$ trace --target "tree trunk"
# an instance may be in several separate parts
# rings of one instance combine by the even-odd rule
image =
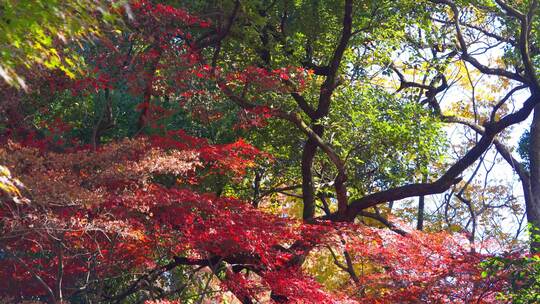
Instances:
[[[425,204],[425,196],[420,196],[418,202],[418,206],[417,225],[417,230],[422,231],[424,226],[424,222]],[[428,178],[427,174],[422,174],[422,182],[425,183],[427,182]]]
[[[302,181],[303,209],[303,219],[305,220],[314,218],[315,213],[315,192],[313,184],[313,173],[312,171],[313,161],[318,147],[316,141],[310,138],[306,142],[302,153],[301,168],[302,177]],[[323,126],[319,125],[314,125],[313,130],[317,135],[322,136],[324,130]]]
[[[424,222],[424,218],[425,200],[425,196],[420,196],[419,198],[418,205],[418,209],[417,226],[417,230],[421,231],[423,230]]]
[[[526,204],[526,212],[528,223],[533,226],[531,233],[531,252],[540,252],[540,231],[537,230],[540,229],[540,105],[536,105],[531,126],[530,133],[529,153],[530,161],[530,193],[528,193],[526,183],[523,184]]]

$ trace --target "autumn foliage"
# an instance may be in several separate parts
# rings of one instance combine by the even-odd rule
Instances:
[[[343,302],[345,297],[375,303],[386,303],[400,300],[413,302],[417,299],[445,303],[479,301],[490,302],[498,284],[481,278],[478,263],[485,257],[471,252],[465,241],[445,233],[434,234],[415,232],[402,236],[390,231],[351,224],[333,224],[326,222],[307,224],[263,212],[233,197],[218,197],[193,190],[209,175],[230,173],[237,178],[253,164],[260,152],[242,141],[222,146],[209,145],[203,140],[188,136],[180,130],[163,137],[141,138],[108,144],[96,151],[81,149],[61,153],[45,151],[12,142],[0,150],[1,160],[22,183],[13,184],[11,194],[6,190],[2,205],[2,249],[1,270],[3,285],[1,291],[3,295],[19,296],[22,290],[26,296],[58,295],[57,285],[67,298],[84,288],[94,288],[101,280],[128,273],[151,273],[170,264],[207,265],[226,263],[226,275],[221,284],[240,299],[247,298],[265,300],[270,290],[273,300],[304,303]],[[320,285],[302,271],[299,261],[315,250],[324,251],[327,246],[351,252],[354,263],[371,265],[368,273],[359,277],[360,295],[353,284],[340,295],[324,291]],[[156,182],[160,176],[171,176],[174,181],[171,186]],[[4,178],[12,178],[4,168]],[[249,270],[249,275],[240,269]]]
[[[140,115],[132,138],[115,138],[101,143],[97,134],[107,128],[96,127],[92,144],[62,137],[74,126],[58,118],[44,123],[35,130],[23,130],[15,127],[2,130],[0,156],[0,299],[15,302],[27,300],[60,303],[71,301],[99,303],[138,301],[150,304],[182,303],[180,295],[186,286],[174,281],[176,269],[209,274],[208,284],[218,291],[208,296],[214,303],[232,300],[244,303],[498,303],[497,295],[507,284],[504,280],[482,275],[481,263],[490,257],[481,245],[472,246],[462,234],[447,232],[414,231],[397,219],[387,216],[399,224],[393,229],[323,216],[304,221],[268,208],[256,207],[245,198],[225,190],[214,193],[211,186],[219,177],[238,187],[259,163],[272,164],[273,156],[239,136],[225,143],[216,143],[182,129],[170,129],[162,121],[175,115],[176,110],[156,102],[155,98],[176,97],[175,102],[195,120],[210,124],[224,116],[215,107],[225,98],[243,106],[233,129],[239,132],[267,126],[268,121],[290,114],[273,106],[272,98],[303,91],[311,80],[314,70],[292,66],[275,69],[253,66],[225,70],[211,63],[203,54],[205,45],[216,38],[207,33],[215,24],[184,9],[145,1],[131,1],[131,11],[117,10],[131,30],[131,34],[98,38],[102,51],[88,56],[94,67],[83,77],[72,79],[53,73],[42,79],[50,92],[66,92],[82,97],[99,92],[121,90],[139,102],[134,110]],[[331,289],[316,273],[322,258],[332,257],[337,270],[348,276]],[[143,50],[122,53],[117,47],[136,43],[147,45]],[[247,106],[238,96],[254,96]]]

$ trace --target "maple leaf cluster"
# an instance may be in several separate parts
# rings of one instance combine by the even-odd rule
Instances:
[[[241,176],[253,164],[258,151],[242,141],[224,145],[210,145],[206,140],[188,136],[181,130],[164,137],[141,138],[108,144],[95,151],[83,148],[61,153],[48,151],[11,142],[0,150],[0,158],[24,183],[24,200],[15,200],[12,196],[3,198],[0,213],[2,232],[2,258],[0,262],[0,275],[5,283],[0,290],[3,295],[24,291],[26,296],[46,296],[48,289],[53,289],[59,279],[63,280],[64,290],[77,290],[83,287],[87,288],[101,279],[133,271],[151,271],[157,267],[156,260],[174,260],[176,256],[205,261],[223,260],[231,264],[242,264],[261,275],[265,285],[272,289],[278,281],[285,284],[289,278],[300,283],[302,277],[291,276],[291,269],[277,280],[282,267],[294,256],[294,251],[285,251],[281,246],[297,242],[304,244],[302,223],[265,213],[238,199],[195,192],[189,188],[211,174],[221,174],[225,171]],[[176,184],[168,187],[155,182],[154,178],[159,175],[175,176]],[[292,289],[308,291],[318,284],[314,283]],[[202,174],[196,174],[203,168],[209,168]],[[290,289],[282,296],[292,296]]]
[[[355,229],[355,233],[346,233],[344,237],[346,241],[345,249],[353,253],[352,259],[355,264],[367,266],[370,270],[366,271],[365,275],[359,276],[359,284],[366,287],[363,291],[362,300],[368,303],[388,303],[401,302],[412,303],[419,300],[428,303],[497,303],[497,292],[504,286],[505,282],[496,278],[485,278],[481,276],[482,271],[480,263],[491,256],[482,252],[481,244],[476,248],[472,248],[466,238],[462,235],[457,234],[453,235],[446,232],[429,233],[413,230],[407,231],[407,235],[402,235],[386,230],[364,226]],[[361,234],[356,233],[360,230]]]

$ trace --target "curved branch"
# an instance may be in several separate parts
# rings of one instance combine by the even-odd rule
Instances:
[[[346,0],[342,27],[343,25],[341,36],[328,67],[328,73],[326,78],[321,87],[319,99],[319,104],[314,117],[316,119],[322,118],[328,114],[332,94],[337,85],[337,73],[347,46],[352,35],[352,24],[353,0]]]
[[[535,105],[540,101],[535,91],[533,95],[526,100],[522,108],[518,111],[508,115],[496,123],[489,123],[484,126],[484,131],[483,135],[476,145],[472,148],[459,160],[453,165],[438,179],[430,183],[416,183],[374,193],[352,201],[349,206],[345,217],[342,217],[337,214],[333,214],[329,219],[351,221],[365,209],[372,207],[385,202],[398,200],[410,197],[436,194],[444,192],[454,184],[460,181],[459,175],[479,158],[489,147],[495,138],[497,134],[507,127],[525,120],[533,110]]]
[[[458,9],[454,1],[450,0],[432,0],[430,1],[436,4],[443,4],[448,6],[452,10],[453,14],[455,28],[456,32],[456,36],[461,53],[461,58],[468,62],[481,72],[485,74],[499,76],[515,80],[523,83],[527,83],[530,81],[518,73],[509,71],[501,68],[492,68],[482,64],[468,52],[468,48],[462,32],[460,23],[459,18],[460,14]]]

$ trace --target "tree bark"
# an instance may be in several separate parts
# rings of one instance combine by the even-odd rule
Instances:
[[[425,196],[420,196],[418,202],[419,202],[418,207],[417,229],[417,230],[422,231],[424,226],[424,218],[425,200]]]
[[[312,170],[313,162],[318,146],[317,142],[313,138],[309,137],[305,144],[302,152],[301,167],[302,179],[302,183],[303,211],[303,219],[305,220],[312,219],[315,214],[315,191],[313,183],[313,174]],[[314,125],[313,130],[317,135],[322,136],[324,130],[323,126],[319,125]]]
[[[531,252],[540,252],[540,232],[538,229],[540,229],[540,105],[537,105],[534,110],[533,120],[531,125],[530,134],[530,144],[529,148],[530,166],[530,193],[525,192],[526,212],[528,223],[533,226],[531,233]],[[530,199],[527,199],[528,194],[530,194]],[[525,190],[527,185],[523,185]]]
[[[425,203],[425,196],[419,196],[418,205],[417,224],[417,230],[422,231],[424,227],[424,223]],[[425,183],[428,181],[428,177],[427,173],[423,173],[422,176],[422,182]]]

